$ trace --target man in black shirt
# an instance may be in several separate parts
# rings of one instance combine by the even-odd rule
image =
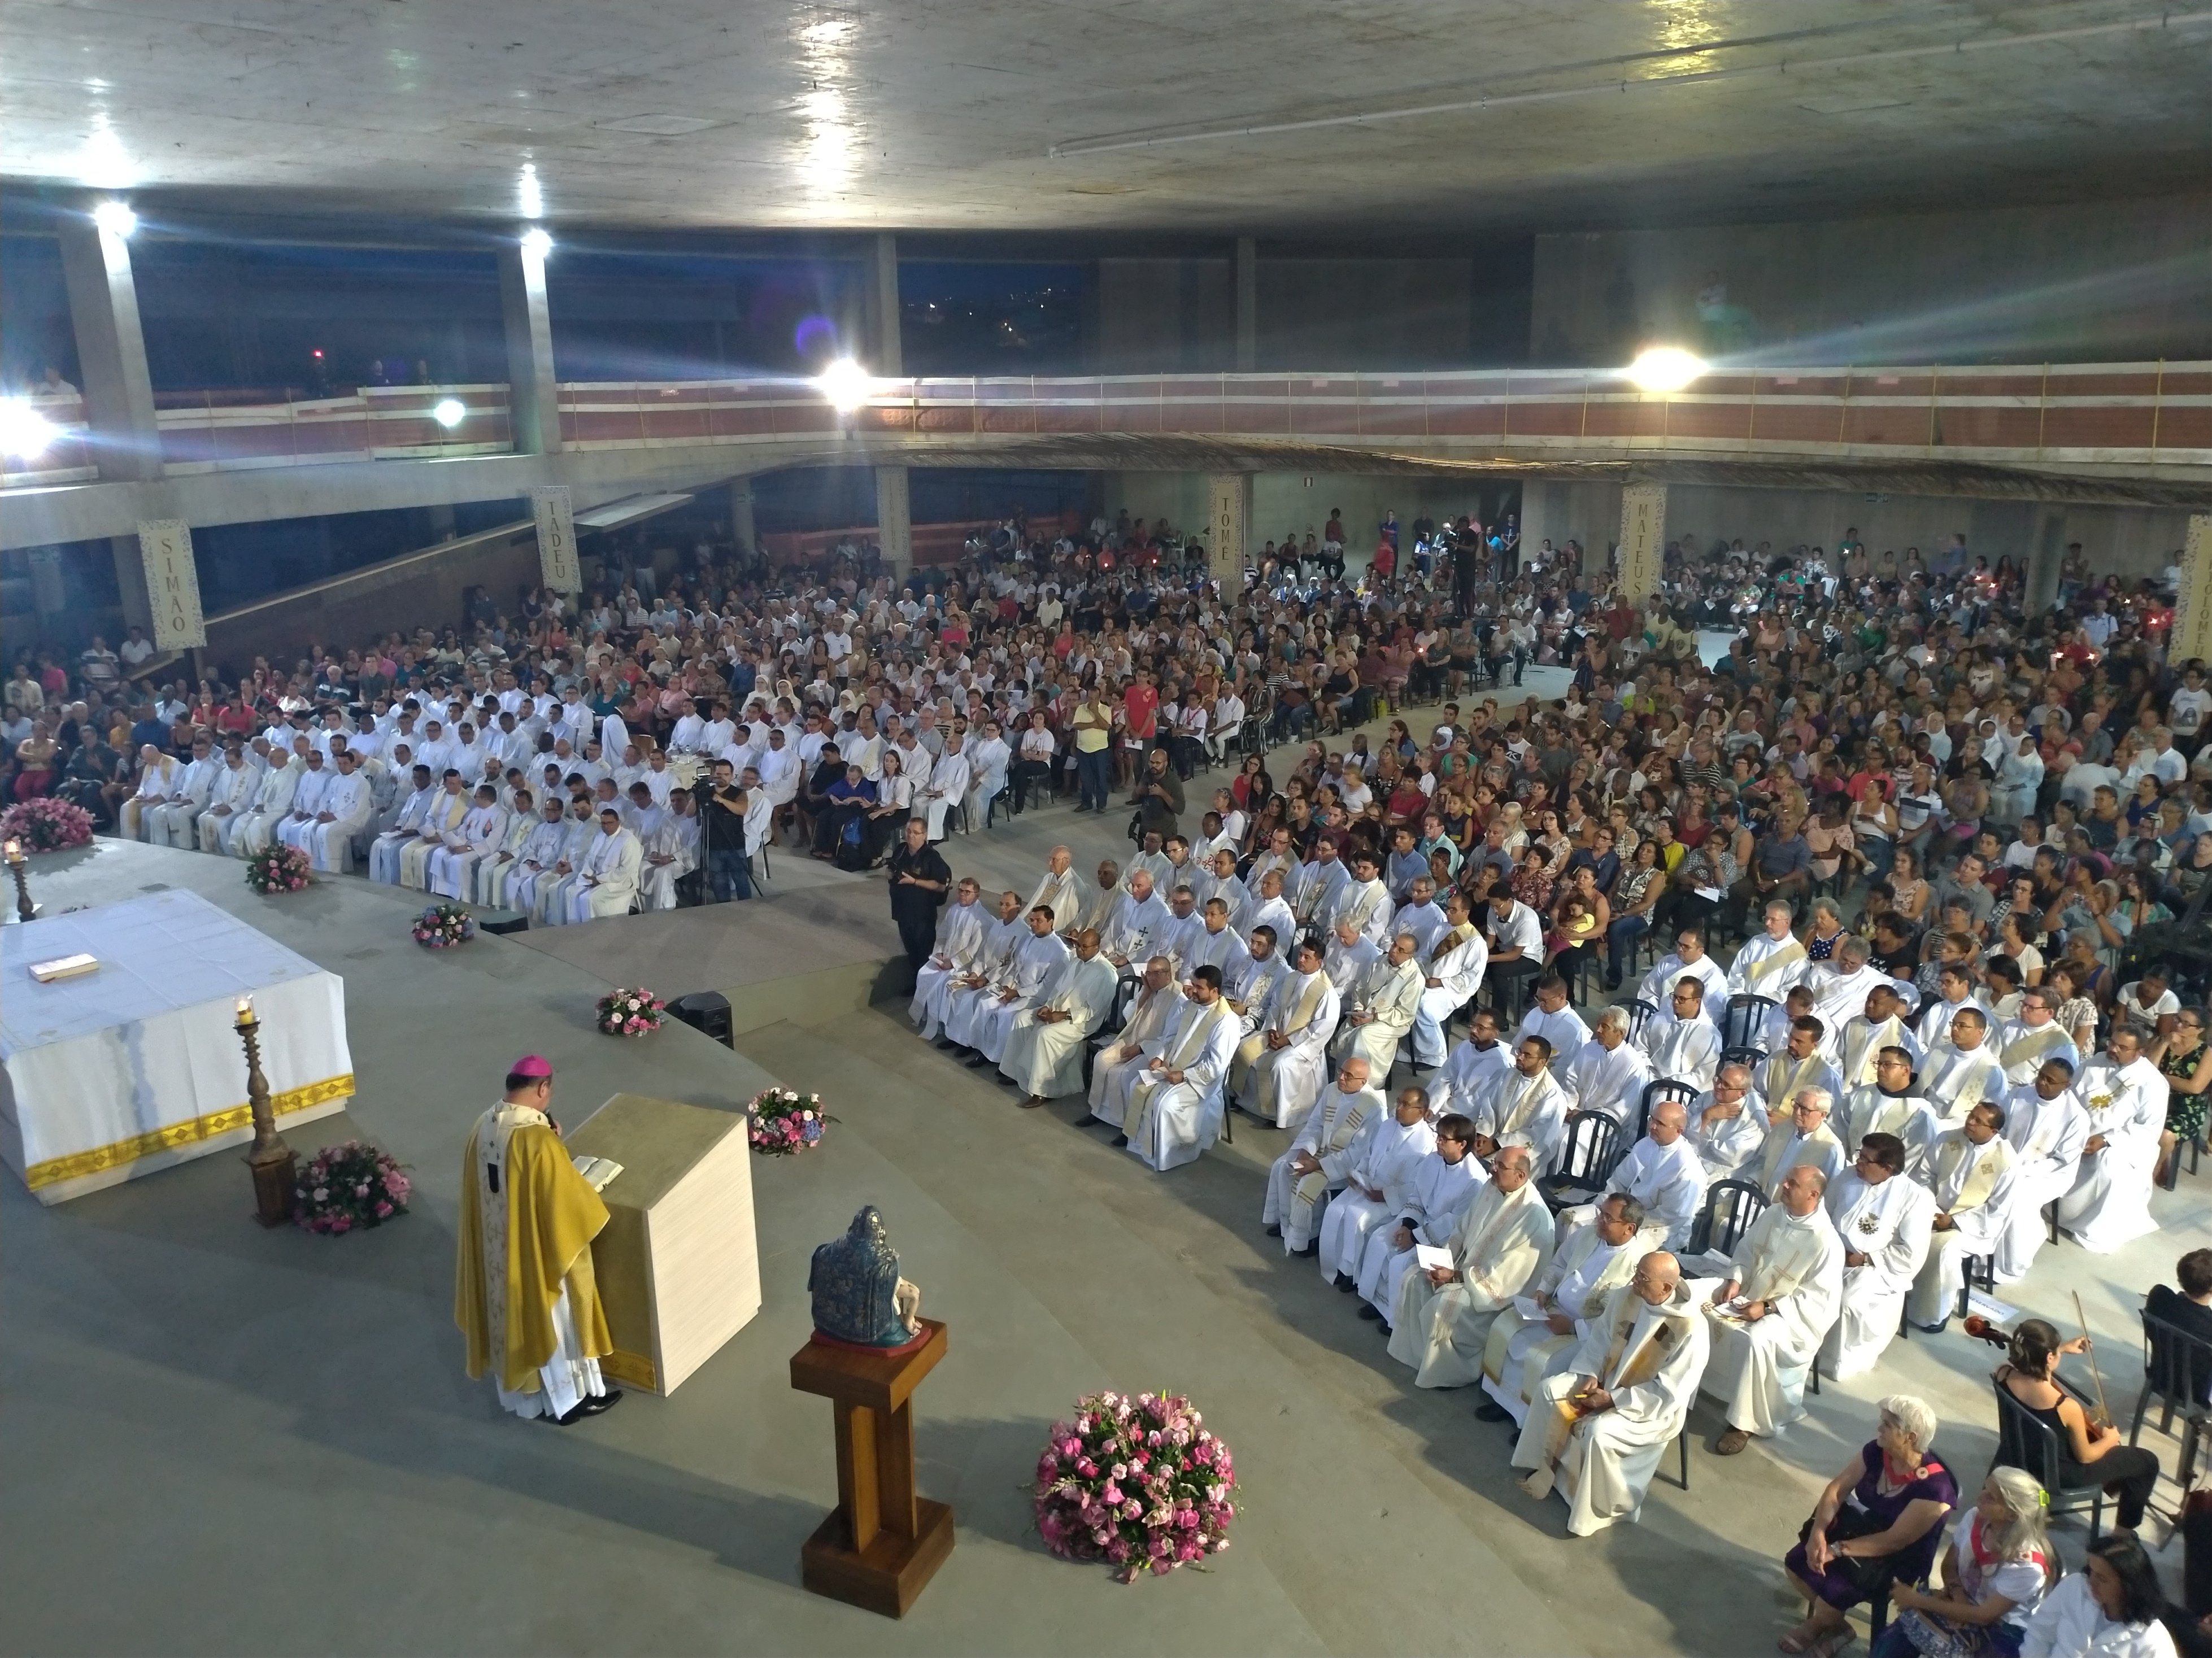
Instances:
[[[695,786],[708,878],[714,902],[748,899],[752,896],[745,838],[746,795],[734,780],[732,762],[719,758],[713,762],[712,776]]]
[[[2212,1250],[2200,1249],[2184,1254],[2175,1266],[2180,1291],[2161,1284],[2152,1287],[2146,1299],[2144,1312],[2205,1343],[2212,1343]],[[2212,1403],[2212,1369],[2200,1362],[2194,1365],[2176,1365],[2173,1380],[2183,1384],[2199,1404]],[[2167,1339],[2154,1333],[2154,1371],[2159,1349]]]
[[[951,879],[949,865],[927,838],[927,826],[921,818],[909,818],[905,826],[903,842],[894,850],[888,862],[890,907],[910,963],[916,975],[934,947],[938,913],[945,901]]]

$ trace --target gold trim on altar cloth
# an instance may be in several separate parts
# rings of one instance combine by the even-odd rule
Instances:
[[[26,1185],[33,1191],[59,1181],[76,1179],[251,1126],[252,1105],[242,1103],[227,1109],[159,1128],[110,1145],[30,1165],[25,1174]],[[272,1096],[271,1113],[279,1118],[355,1093],[355,1077],[348,1072]]]

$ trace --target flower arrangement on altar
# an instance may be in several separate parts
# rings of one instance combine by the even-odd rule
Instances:
[[[395,1159],[368,1143],[354,1140],[321,1150],[301,1171],[295,1187],[295,1219],[301,1229],[335,1236],[358,1228],[374,1228],[407,1212],[412,1182]]]
[[[311,883],[312,861],[307,853],[297,847],[272,842],[267,848],[249,857],[245,863],[245,883],[261,896],[305,890]]]
[[[802,1095],[790,1090],[772,1086],[755,1096],[747,1105],[749,1141],[756,1151],[768,1155],[797,1155],[818,1145],[828,1123],[836,1120],[823,1111],[818,1094]]]
[[[1146,1394],[1131,1397],[1104,1391],[1079,1400],[1074,1421],[1056,1423],[1038,1462],[1035,1503],[1036,1521],[1048,1549],[1066,1558],[1109,1561],[1124,1582],[1146,1572],[1159,1576],[1226,1549],[1235,1479],[1230,1448],[1202,1426],[1202,1418],[1184,1396]]]
[[[665,1002],[646,988],[619,988],[599,1000],[595,1023],[603,1034],[627,1036],[641,1035],[655,1030],[664,1023]]]
[[[412,926],[412,936],[418,944],[434,950],[457,945],[475,936],[476,924],[469,910],[458,903],[440,903],[423,911]]]
[[[24,852],[31,853],[66,849],[87,844],[93,839],[94,823],[87,811],[66,800],[41,795],[13,805],[0,816],[0,839],[17,841]]]

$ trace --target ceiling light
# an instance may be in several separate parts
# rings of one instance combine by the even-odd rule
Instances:
[[[58,433],[54,425],[21,398],[0,398],[0,452],[26,458],[40,454],[51,445]]]
[[[518,203],[523,217],[534,220],[542,217],[544,210],[542,188],[534,164],[526,163],[521,170],[518,185]]]
[[[1626,376],[1642,390],[1652,392],[1670,392],[1680,390],[1708,371],[1708,365],[1696,355],[1678,347],[1662,346],[1646,349],[1629,367]]]
[[[432,410],[433,416],[441,427],[450,430],[461,423],[467,412],[465,406],[458,398],[446,398],[436,403]]]
[[[137,221],[134,212],[125,202],[110,199],[102,201],[94,207],[92,216],[101,231],[118,238],[128,239],[135,230]]]
[[[814,381],[815,386],[841,414],[854,411],[869,399],[874,380],[859,363],[848,356],[831,362]]]
[[[540,228],[533,228],[524,234],[520,240],[522,250],[542,260],[554,245],[549,232]]]

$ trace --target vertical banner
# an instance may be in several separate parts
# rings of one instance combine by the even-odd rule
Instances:
[[[542,583],[548,588],[569,596],[579,593],[582,586],[569,488],[564,485],[534,486],[530,491],[540,556]]]
[[[137,532],[153,624],[154,642],[157,649],[166,652],[205,647],[206,636],[195,557],[189,527],[183,520],[140,521]]]
[[[878,544],[883,566],[902,578],[911,571],[913,564],[912,527],[908,471],[904,466],[878,466],[874,469],[878,523]]]
[[[1209,508],[1209,556],[1211,572],[1224,598],[1243,592],[1248,563],[1248,541],[1252,490],[1252,475],[1241,473],[1208,475]]]
[[[1622,494],[1621,524],[1614,564],[1620,590],[1628,599],[1639,604],[1659,591],[1663,577],[1667,489],[1665,485],[1638,484],[1625,488]]]
[[[2167,655],[2168,663],[2178,665],[2193,659],[2212,661],[2212,514],[2193,514],[2188,520],[2185,546],[2180,562],[2175,613]]]

